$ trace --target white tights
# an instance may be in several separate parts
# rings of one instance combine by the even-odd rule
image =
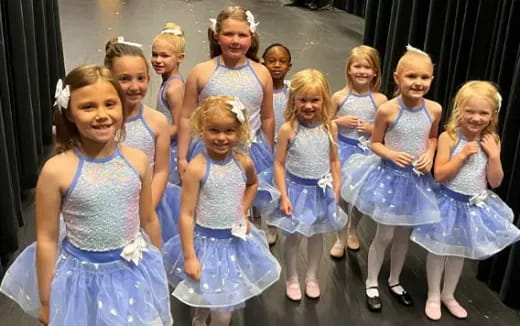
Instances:
[[[323,245],[323,238],[322,234],[317,234],[307,239],[307,253],[308,263],[306,275],[306,280],[317,280],[317,275],[321,258]],[[284,256],[287,270],[286,277],[287,280],[298,280],[298,274],[297,267],[299,246],[302,236],[297,234],[291,234],[286,237],[284,249]]]
[[[454,299],[454,293],[462,271],[464,262],[464,258],[460,257],[446,256],[439,256],[429,253],[427,257],[426,265],[428,289],[428,300],[438,301],[441,300]],[[443,287],[441,293],[441,280],[444,273],[444,278]]]
[[[378,286],[378,276],[385,257],[385,251],[389,244],[392,243],[391,252],[391,260],[390,275],[388,281],[389,285],[394,285],[399,283],[399,277],[402,270],[408,249],[409,239],[411,231],[410,227],[393,226],[377,224],[377,231],[369,249],[368,260],[368,273],[366,283],[366,288],[371,287]],[[402,292],[402,289],[396,288],[396,292]]]
[[[206,321],[211,313],[211,321],[209,326],[227,326],[230,324],[231,318],[232,313],[225,311],[210,311],[210,309],[204,308],[195,308],[195,315],[192,322],[192,326],[207,326]]]

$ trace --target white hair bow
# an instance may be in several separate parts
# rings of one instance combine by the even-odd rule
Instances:
[[[144,47],[142,45],[142,44],[137,43],[133,42],[125,41],[124,37],[122,36],[118,36],[116,42],[119,44],[123,44],[133,46],[140,48]]]
[[[498,105],[497,112],[501,112],[500,111],[502,104],[503,99],[500,93],[498,91],[497,93],[497,103]]]
[[[129,262],[133,262],[137,266],[143,257],[143,252],[148,252],[147,245],[140,232],[135,239],[124,247],[120,255],[123,258]]]
[[[68,84],[64,88],[63,85],[63,80],[59,79],[56,86],[55,97],[55,101],[54,106],[56,106],[61,113],[62,109],[67,109],[69,103],[70,93],[70,89]]]
[[[256,22],[255,19],[254,15],[250,12],[252,11],[247,10],[246,13],[247,20],[250,26],[250,31],[253,33],[255,33],[256,29],[259,24],[259,22]]]
[[[231,105],[231,112],[233,112],[236,116],[240,123],[244,123],[245,122],[245,118],[244,111],[245,113],[245,108],[243,104],[238,97],[233,97],[233,100],[229,100],[225,103]]]
[[[425,52],[419,49],[412,46],[413,45],[408,44],[406,47],[406,50],[409,51],[415,52],[426,56],[429,57],[429,55]]]
[[[177,29],[168,29],[161,31],[160,35],[161,34],[172,34],[178,36],[182,36],[183,34],[181,30]]]
[[[214,18],[209,18],[210,24],[209,28],[215,33],[217,32],[216,30],[217,20]]]

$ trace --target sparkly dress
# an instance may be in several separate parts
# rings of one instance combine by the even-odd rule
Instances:
[[[356,116],[360,120],[370,123],[374,123],[374,118],[377,107],[373,98],[371,92],[364,95],[358,95],[350,92],[340,104],[335,118],[340,118],[347,115]],[[338,149],[341,165],[343,165],[352,154],[358,153],[367,155],[371,153],[369,146],[369,137],[358,132],[356,128],[347,127],[338,125]]]
[[[215,58],[217,64],[216,68],[199,95],[199,103],[209,96],[227,95],[228,96],[237,96],[246,108],[253,135],[251,147],[248,149],[248,153],[251,157],[258,173],[268,168],[272,167],[273,161],[272,151],[265,139],[261,129],[261,123],[260,112],[263,99],[263,90],[262,85],[251,65],[249,58],[244,66],[232,68],[228,67],[221,63],[221,56]],[[194,141],[190,149],[189,159],[201,152],[204,147],[202,142]]]
[[[180,236],[174,237],[164,245],[164,260],[169,283],[176,288],[172,295],[189,306],[231,310],[243,307],[246,300],[261,293],[279,279],[281,267],[271,254],[263,232],[257,229],[251,223],[251,230],[249,234],[242,233],[243,239],[233,233],[234,226],[243,222],[242,202],[246,185],[246,178],[241,166],[232,153],[224,161],[214,161],[203,151],[206,161],[206,173],[201,183],[195,213],[194,248],[201,267],[200,281],[193,280],[184,273],[184,259]]]
[[[134,117],[128,119],[125,123],[125,137],[122,143],[128,146],[141,150],[146,154],[153,172],[155,157],[155,135],[144,119],[143,115],[144,107],[141,106],[139,113]],[[156,208],[156,212],[160,222],[162,238],[164,242],[178,233],[178,219],[180,212],[180,198],[181,188],[177,185],[168,183],[161,199]]]
[[[79,164],[73,180],[62,200],[61,212],[66,226],[66,238],[58,245],[57,259],[50,292],[50,326],[74,326],[172,325],[167,281],[160,252],[144,239],[140,231],[139,211],[140,179],[136,170],[117,149],[111,156],[101,159],[86,158],[77,150]],[[36,269],[36,244],[34,243],[22,252],[7,272],[0,287],[0,291],[18,303],[23,310],[37,318],[40,307],[40,302]]]
[[[286,110],[288,97],[289,87],[290,81],[284,80],[284,85],[281,89],[273,90],[273,106],[275,125],[274,134],[275,132],[275,140],[279,130],[281,126],[285,121],[284,114]]]
[[[180,79],[184,85],[184,79],[179,75],[175,75],[170,77],[162,83],[159,91],[157,100],[156,109],[160,112],[164,114],[168,121],[169,125],[173,125],[174,121],[168,104],[166,100],[166,90],[170,82],[176,79]],[[170,149],[170,163],[169,182],[173,184],[180,184],[180,177],[178,173],[177,166],[177,137],[175,136],[171,138]]]
[[[364,214],[371,216],[378,223],[387,225],[406,226],[413,226],[441,221],[434,192],[435,184],[430,174],[422,174],[411,165],[402,169],[390,160],[383,159],[376,155],[353,154],[343,166],[343,183],[341,193],[343,199]],[[405,106],[398,97],[400,108],[398,116],[385,132],[384,145],[391,150],[410,154],[416,159],[426,150],[430,132],[432,120],[424,104],[419,108],[411,109]]]
[[[424,225],[415,228],[412,234],[411,239],[435,255],[463,257],[473,259],[484,259],[496,253],[516,241],[520,241],[520,230],[512,223],[514,215],[511,209],[494,193],[488,190],[486,177],[488,157],[479,145],[479,151],[470,157],[452,179],[442,184],[436,194],[442,219],[439,223]],[[451,155],[453,156],[460,152],[469,141],[459,133],[457,144],[452,148]]]
[[[337,205],[332,183],[332,177],[330,171],[330,137],[322,123],[308,126],[299,123],[295,135],[289,144],[286,159],[286,184],[288,196],[292,206],[292,215],[286,216],[279,208],[279,193],[274,184],[275,191],[269,190],[265,184],[260,187],[259,194],[260,198],[271,196],[272,200],[262,208],[262,215],[267,217],[267,223],[292,234],[296,232],[308,237],[317,234],[340,230],[348,222],[345,214],[341,212]]]

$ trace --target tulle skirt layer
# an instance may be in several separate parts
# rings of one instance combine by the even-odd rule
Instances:
[[[161,255],[157,249],[149,244],[138,265],[120,258],[121,249],[107,252],[87,252],[74,247],[65,239],[58,248],[55,272],[51,285],[50,308],[50,326],[81,326],[172,325],[173,321],[171,316],[168,286]],[[23,251],[6,273],[0,288],[2,292],[20,305],[25,312],[37,318],[40,306],[36,268],[36,242]]]
[[[156,211],[159,221],[161,228],[161,233],[163,242],[165,242],[174,236],[178,234],[178,223],[180,212],[180,206],[181,186],[168,183],[161,199],[157,206]]]
[[[193,280],[184,273],[184,259],[179,235],[173,238],[164,245],[164,261],[169,282],[175,287],[174,296],[189,306],[231,310],[243,307],[246,300],[260,294],[279,279],[281,267],[270,251],[263,232],[251,225],[251,230],[245,240],[232,236],[230,229],[219,230],[206,228],[196,225],[194,236],[194,246],[197,258],[201,266],[201,274],[200,281]]]
[[[338,152],[341,165],[342,165],[354,154],[361,154],[368,155],[372,153],[367,147],[360,144],[358,140],[338,135]]]
[[[174,137],[171,139],[170,148],[170,166],[169,173],[168,182],[172,184],[178,185],[181,183],[180,176],[178,172],[177,155],[177,139],[178,138]]]
[[[444,256],[456,256],[474,259],[484,259],[498,252],[513,243],[520,240],[520,231],[512,222],[514,215],[511,209],[493,192],[487,191],[484,195],[485,199],[481,199],[478,203],[470,204],[470,196],[458,193],[442,186],[437,195],[438,203],[442,218],[439,223],[424,225],[415,228],[410,238],[433,254]]]
[[[341,192],[342,198],[348,203],[356,207],[362,213],[370,216],[378,223],[387,225],[412,226],[440,222],[440,215],[434,191],[437,186],[429,174],[422,175],[414,171],[411,167],[401,168],[387,160],[382,160],[378,155],[369,155],[353,154],[343,167],[342,172],[344,180]]]

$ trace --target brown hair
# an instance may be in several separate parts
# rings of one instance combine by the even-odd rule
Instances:
[[[107,42],[105,46],[105,53],[104,64],[107,68],[112,69],[115,59],[125,56],[134,56],[141,57],[146,65],[147,73],[149,72],[148,62],[142,51],[139,47],[127,44],[122,43],[118,43],[117,38],[113,38]]]
[[[173,47],[175,52],[180,53],[185,53],[185,43],[184,31],[181,26],[173,22],[169,22],[164,25],[162,29],[162,32],[157,35],[154,39],[152,43],[156,40],[164,40],[170,43]],[[178,30],[182,35],[178,35],[173,33],[163,32],[168,30]]]
[[[74,69],[66,76],[63,85],[68,86],[72,97],[75,90],[94,84],[99,81],[105,81],[110,83],[116,90],[123,109],[123,124],[118,134],[117,141],[121,141],[124,137],[124,122],[129,114],[124,105],[124,94],[118,82],[113,77],[110,71],[105,67],[94,65],[83,65]],[[60,153],[73,148],[79,144],[80,135],[75,124],[69,120],[68,116],[70,108],[70,99],[66,109],[55,109],[54,114],[54,122],[56,126],[56,153]]]
[[[364,59],[369,63],[375,74],[375,77],[371,79],[370,88],[372,92],[378,92],[381,86],[381,76],[380,57],[378,52],[375,48],[368,46],[364,45],[360,45],[352,49],[348,58],[346,62],[346,83],[348,88],[352,90],[352,82],[350,77],[348,71],[354,60],[359,59]]]
[[[241,7],[235,6],[231,6],[221,11],[216,19],[215,33],[210,26],[208,29],[208,37],[210,48],[210,57],[213,58],[223,53],[219,45],[213,36],[217,33],[220,33],[222,24],[225,20],[230,19],[247,23],[248,24],[246,13],[247,9]],[[245,56],[254,61],[259,62],[258,54],[259,44],[259,40],[258,33],[255,31],[254,33],[250,31],[252,40],[251,44]]]

